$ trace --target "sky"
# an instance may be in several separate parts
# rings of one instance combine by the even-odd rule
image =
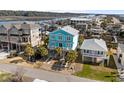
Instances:
[[[102,14],[124,14],[124,10],[70,10],[68,11],[64,10],[58,11],[60,10],[53,10],[53,12],[61,12],[59,13],[63,12],[61,13],[65,12],[78,13],[89,13]]]
[[[105,13],[124,13],[124,0],[1,0],[0,10],[21,10],[38,11],[48,11],[65,12],[73,12],[77,13],[82,12],[80,13],[84,12],[97,13],[97,12],[102,13],[100,12]],[[103,11],[101,11],[101,10],[105,10]],[[98,10],[99,10],[100,10],[99,12]],[[112,11],[113,10],[115,11]]]

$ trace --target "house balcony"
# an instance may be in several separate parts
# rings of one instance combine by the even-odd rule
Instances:
[[[5,33],[0,33],[0,36],[7,36],[9,34]]]
[[[72,50],[72,48],[64,47],[59,47],[61,48],[65,51]],[[48,48],[53,50],[54,49],[58,47],[59,46],[55,47],[57,46],[48,46]]]
[[[102,58],[107,59],[107,56],[98,54],[86,53],[82,53],[82,56],[87,57],[98,58]]]

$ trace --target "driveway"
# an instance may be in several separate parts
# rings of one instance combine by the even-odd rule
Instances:
[[[55,72],[47,71],[44,70],[31,68],[18,66],[13,64],[0,64],[0,69],[1,71],[5,71],[8,72],[13,73],[21,67],[22,69],[23,67],[24,74],[29,77],[36,78],[43,80],[46,80],[50,82],[97,82],[95,80],[91,80],[86,78],[81,78],[76,76],[70,75],[66,75],[59,73]]]

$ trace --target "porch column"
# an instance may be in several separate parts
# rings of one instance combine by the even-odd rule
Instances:
[[[84,64],[84,56],[82,56],[82,61]]]
[[[94,58],[92,56],[92,61],[94,64]]]
[[[13,46],[12,43],[10,43],[11,47],[10,51],[11,50],[13,50]]]
[[[7,44],[8,47],[8,51],[10,51],[10,43]]]
[[[20,50],[21,47],[19,43],[18,45],[18,49],[20,53],[21,49]]]
[[[3,44],[1,44],[1,49],[3,49]]]
[[[16,51],[18,51],[18,44],[16,42]]]

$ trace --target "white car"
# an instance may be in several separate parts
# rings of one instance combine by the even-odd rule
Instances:
[[[33,82],[49,82],[45,80],[35,79],[34,78]]]

